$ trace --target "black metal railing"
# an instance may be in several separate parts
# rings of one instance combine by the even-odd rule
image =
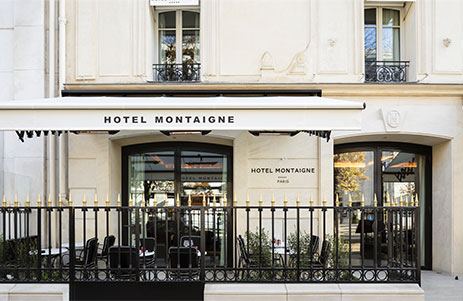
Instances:
[[[0,282],[100,282],[123,281],[150,282],[347,282],[397,282],[420,283],[420,213],[417,206],[357,207],[313,206],[230,206],[116,207],[80,207],[0,207]]]
[[[155,82],[196,82],[201,80],[200,72],[201,68],[201,63],[184,63],[180,64],[166,63],[163,64],[153,64],[153,77]]]
[[[389,83],[406,82],[407,78],[407,69],[409,66],[409,61],[379,61],[365,60],[365,82],[374,82]]]

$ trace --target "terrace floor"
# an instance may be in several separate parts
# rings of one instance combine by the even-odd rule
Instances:
[[[425,293],[425,300],[463,300],[463,275],[460,275],[460,280],[455,280],[455,276],[452,276],[431,271],[422,271],[422,288]]]

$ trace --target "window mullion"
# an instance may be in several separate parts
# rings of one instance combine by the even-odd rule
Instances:
[[[182,61],[182,42],[183,38],[182,33],[183,35],[182,28],[182,11],[180,10],[176,10],[176,58],[176,63],[181,65]]]
[[[381,61],[383,60],[382,41],[382,32],[383,28],[382,21],[382,8],[380,7],[378,7],[377,12],[377,61]]]

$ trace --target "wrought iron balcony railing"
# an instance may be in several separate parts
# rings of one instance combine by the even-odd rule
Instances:
[[[420,212],[415,203],[410,206],[401,204],[385,206],[350,207],[330,206],[189,206],[124,207],[118,206],[90,207],[81,206],[75,207],[0,207],[0,283],[35,282],[87,283],[128,282],[170,282],[174,281],[205,282],[396,282],[420,283]],[[98,251],[98,242],[102,248]]]
[[[176,64],[166,63],[164,64],[153,64],[154,80],[156,82],[196,82],[201,80],[200,71],[201,63],[190,63]]]
[[[374,82],[389,83],[406,82],[407,76],[407,69],[409,66],[409,61],[377,61],[365,60],[365,82]]]

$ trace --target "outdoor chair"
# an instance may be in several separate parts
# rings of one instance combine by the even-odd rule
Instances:
[[[320,240],[318,236],[314,235],[311,235],[310,244],[309,242],[308,252],[310,260],[313,260],[316,256],[320,255],[318,254],[319,242]]]
[[[169,250],[169,266],[172,270],[170,273],[173,278],[178,279],[185,279],[192,280],[191,277],[198,278],[199,274],[199,262],[196,248],[192,247],[170,247]]]
[[[139,251],[135,247],[127,246],[113,246],[109,248],[109,268],[111,277],[115,279],[128,280],[137,280],[138,276],[139,266]]]
[[[142,265],[148,267],[154,267],[155,262],[156,258],[156,242],[155,238],[151,237],[147,237],[145,238],[141,238],[139,239],[140,247],[145,252],[150,252],[154,253],[151,255],[141,254],[139,260],[140,258],[140,265]]]
[[[180,246],[187,247],[197,247],[199,250],[200,246],[200,236],[182,236],[180,239]]]
[[[259,267],[258,266],[258,264],[254,262],[251,258],[250,254],[248,254],[246,246],[244,240],[241,235],[238,235],[238,239],[237,237],[240,253],[239,261],[238,263],[238,267],[247,268]],[[242,278],[244,275],[245,270],[243,268],[242,273]]]
[[[115,236],[113,235],[109,235],[104,238],[104,240],[103,245],[101,251],[98,255],[98,259],[100,259],[106,262],[107,265],[108,258],[109,248],[113,246],[115,242]]]

